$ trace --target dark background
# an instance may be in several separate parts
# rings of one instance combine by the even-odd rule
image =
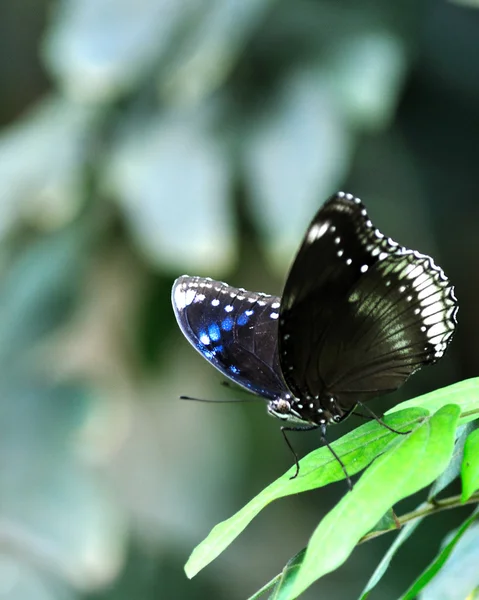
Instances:
[[[266,417],[264,403],[206,405],[178,401],[180,393],[211,399],[232,398],[214,371],[182,338],[171,311],[170,292],[173,279],[184,272],[221,278],[250,289],[279,294],[288,267],[310,218],[329,194],[341,188],[364,199],[375,225],[395,240],[434,256],[455,285],[460,304],[458,332],[441,364],[417,374],[399,393],[374,403],[379,412],[398,401],[477,374],[479,235],[479,4],[436,1],[226,0],[22,0],[0,3],[0,567],[3,598],[113,600],[137,598],[242,599],[260,588],[303,546],[321,517],[345,492],[345,484],[283,500],[262,513],[230,549],[191,582],[181,570],[191,550],[217,522],[229,516],[291,465],[275,420]],[[372,598],[394,598],[435,555],[443,536],[465,516],[457,512],[428,519],[400,553]],[[391,536],[361,546],[345,565],[313,587],[304,598],[355,598],[390,543]],[[302,454],[318,446],[314,433],[294,436],[295,448]],[[331,431],[331,439],[358,423],[353,420]],[[397,509],[399,514],[420,501],[412,498]]]

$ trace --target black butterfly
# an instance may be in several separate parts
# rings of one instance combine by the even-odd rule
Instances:
[[[339,192],[325,203],[311,222],[287,279],[282,298],[248,291],[206,278],[183,276],[174,281],[172,301],[179,326],[190,343],[211,363],[233,381],[269,401],[268,412],[295,425],[284,429],[310,429],[320,427],[323,440],[327,424],[341,422],[359,405],[374,397],[396,389],[414,372],[442,357],[455,329],[458,307],[453,288],[441,268],[428,256],[401,246],[375,229],[361,201],[350,194]]]

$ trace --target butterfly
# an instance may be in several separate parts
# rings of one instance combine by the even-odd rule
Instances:
[[[343,421],[356,407],[373,398],[398,388],[417,370],[441,358],[452,338],[457,322],[458,305],[454,290],[442,269],[428,256],[402,246],[382,234],[372,223],[362,202],[350,194],[339,192],[330,198],[318,211],[309,226],[287,277],[282,297],[247,291],[209,278],[182,276],[175,280],[172,291],[172,303],[179,326],[188,341],[221,373],[249,391],[267,400],[267,412],[289,423],[283,430],[320,428],[324,443],[327,425]],[[299,467],[295,454],[297,472]]]

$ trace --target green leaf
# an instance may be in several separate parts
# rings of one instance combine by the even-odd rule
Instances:
[[[475,491],[479,490],[479,430],[474,430],[468,437],[465,443],[464,450],[464,456],[461,469],[462,487],[462,494],[461,498],[463,502],[467,501]]]
[[[293,557],[287,564],[283,570],[280,578],[277,582],[269,600],[283,600],[288,597],[293,586],[297,575],[304,559],[306,549],[303,549]]]
[[[391,530],[396,529],[400,529],[396,520],[394,511],[391,507],[380,519],[373,528],[372,528],[370,532]]]
[[[460,412],[459,406],[450,405],[442,408],[431,417],[427,418],[411,435],[405,436],[386,453],[375,461],[355,486],[322,521],[314,533],[309,543],[305,557],[289,599],[295,598],[321,576],[334,570],[346,560],[362,536],[372,529],[386,511],[397,502],[421,489],[433,481],[446,467],[453,452],[455,431]]]
[[[326,448],[320,448],[302,459],[300,476],[293,480],[288,479],[294,472],[293,468],[266,488],[231,518],[217,525],[206,538],[193,552],[185,566],[187,576],[192,577],[213,560],[240,534],[256,515],[272,501],[285,496],[313,489],[344,478],[342,471],[338,463],[334,461]],[[461,410],[460,421],[465,424],[479,416],[479,378],[474,378],[419,397],[397,406],[387,414],[386,420],[392,427],[408,429],[425,414],[421,407],[435,411],[454,401]],[[374,421],[356,429],[333,444],[334,449],[342,458],[349,473],[353,475],[364,468],[390,445],[390,449],[405,442],[408,438],[399,438]],[[369,526],[370,531],[394,502],[382,509],[373,512],[374,521]],[[421,487],[430,483],[443,471],[447,464],[438,463],[440,467],[436,476],[430,479],[424,478]],[[365,514],[369,514],[368,497],[360,505]],[[399,412],[403,407],[416,408],[416,412],[403,411]],[[403,469],[408,463],[409,457],[403,464]],[[371,469],[377,469],[376,463]],[[403,472],[401,468],[396,474]],[[358,493],[356,487],[354,493]]]
[[[433,578],[443,566],[464,534],[472,524],[478,517],[477,511],[475,511],[464,523],[459,529],[450,542],[446,545],[435,559],[422,574],[413,584],[405,594],[399,600],[414,600],[418,594]]]
[[[479,378],[475,377],[423,395],[400,404],[387,411],[388,415],[407,408],[420,406],[432,413],[436,412],[440,408],[448,404],[455,404],[461,407],[461,412],[460,423],[463,424],[479,418]]]
[[[463,462],[464,448],[467,438],[474,428],[475,424],[471,422],[464,425],[459,426],[456,433],[456,438],[453,455],[449,464],[445,471],[440,476],[432,485],[428,495],[428,500],[432,500],[454,480],[461,474],[461,466]]]
[[[433,499],[459,475],[465,441],[473,426],[472,422],[462,426],[457,429],[453,455],[446,469],[433,484],[428,495],[428,500]],[[384,575],[396,553],[402,545],[407,540],[420,524],[426,516],[422,516],[407,524],[403,527],[385,555],[380,562],[365,587],[359,599],[364,600],[368,597],[370,592],[377,584]],[[419,505],[418,510],[428,503]]]
[[[280,574],[275,577],[265,585],[247,600],[257,600],[274,587],[272,593],[269,597],[269,600],[282,600],[288,596],[294,582],[298,571],[302,563],[306,549],[303,549],[292,558],[288,562]]]
[[[294,467],[266,488],[231,518],[215,526],[205,540],[196,547],[185,566],[186,575],[191,578],[220,554],[246,527],[257,514],[270,503],[282,497],[314,489],[344,478],[344,474],[339,464],[332,456],[328,449],[323,447],[312,452],[300,461],[300,472],[297,478],[289,479],[294,473]],[[393,433],[376,422],[370,422],[354,430],[331,445],[341,457],[349,474],[353,475],[366,467],[392,443],[399,443],[404,438]],[[410,411],[398,413],[385,420],[393,428],[410,429],[413,424],[427,414],[422,410],[417,408]],[[383,512],[377,516],[376,521],[391,507],[387,506]]]
[[[304,558],[307,549],[303,549],[289,560],[282,572],[271,580],[253,596],[248,600],[254,600],[263,594],[274,586],[274,591],[268,600],[282,600],[288,597]],[[371,531],[384,531],[390,529],[394,529],[396,526],[393,510],[390,508]],[[403,528],[400,534],[404,532],[406,528]]]

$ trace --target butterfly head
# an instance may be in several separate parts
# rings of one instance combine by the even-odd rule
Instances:
[[[285,395],[285,396],[272,400],[268,403],[267,408],[269,414],[283,420],[295,423],[307,423],[308,419],[304,418],[290,394]]]
[[[322,426],[328,424],[339,423],[349,415],[350,411],[344,411],[334,396],[327,394],[315,397],[308,396],[303,399],[294,398],[289,393],[269,402],[267,408],[269,414],[281,419],[292,423]]]

